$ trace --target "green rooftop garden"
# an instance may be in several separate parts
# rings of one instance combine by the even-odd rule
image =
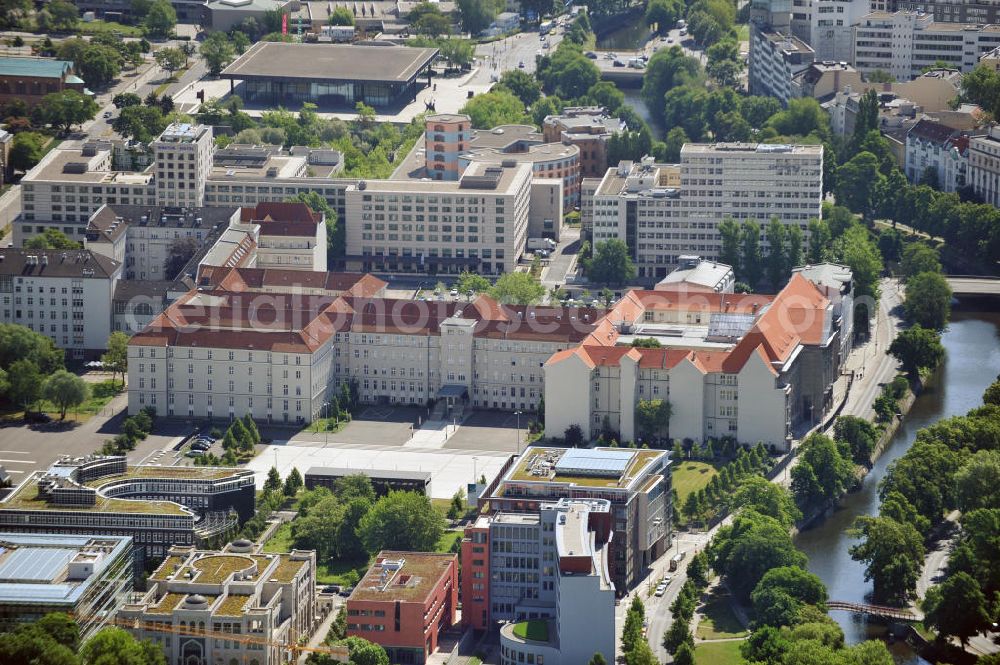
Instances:
[[[517,638],[541,642],[547,642],[549,638],[548,623],[546,620],[531,620],[518,623],[513,626],[513,633]]]
[[[177,570],[183,562],[184,558],[172,555],[166,558],[151,576],[150,579],[157,581],[165,580]]]
[[[209,467],[167,467],[145,466],[134,466],[128,468],[124,474],[106,476],[89,481],[85,485],[91,487],[100,487],[109,483],[126,479],[137,478],[189,479],[194,480],[214,480],[228,477],[236,474],[240,469]]]
[[[250,557],[234,555],[213,555],[203,557],[192,563],[192,567],[200,573],[193,580],[199,583],[219,584],[223,582],[233,574],[250,568],[254,562]]]
[[[149,608],[148,612],[152,614],[170,614],[176,608],[177,608],[186,596],[186,593],[173,593],[172,592],[164,595],[160,602],[154,607]]]
[[[280,563],[270,576],[272,579],[276,579],[280,583],[287,583],[292,581],[297,573],[308,563],[304,560],[292,560],[287,556],[282,556]]]
[[[223,616],[237,617],[242,616],[244,608],[252,598],[252,596],[246,595],[227,595],[217,607],[216,614]]]
[[[177,515],[192,515],[179,504],[167,501],[132,500],[102,497],[98,495],[94,505],[72,505],[54,504],[38,496],[37,483],[28,483],[19,491],[0,504],[0,509],[69,511],[80,512],[92,511],[114,513],[143,513]]]

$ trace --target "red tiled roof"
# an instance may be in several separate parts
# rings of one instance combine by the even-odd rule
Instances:
[[[299,202],[262,202],[253,207],[242,207],[240,213],[242,222],[307,222],[311,224],[317,224],[323,221],[323,214],[312,210],[307,204]]]
[[[202,271],[202,285],[229,291],[239,291],[266,290],[280,288],[290,289],[298,288],[324,290],[334,293],[349,293],[353,295],[369,297],[375,296],[384,289],[387,283],[369,274],[307,271],[269,268],[240,268],[236,269],[215,268]]]

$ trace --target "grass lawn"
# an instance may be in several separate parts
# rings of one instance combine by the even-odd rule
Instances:
[[[142,31],[139,27],[121,24],[114,21],[94,20],[89,22],[80,21],[78,31],[82,35],[95,35],[108,32],[113,33],[117,33],[121,36],[130,37],[142,37]]]
[[[736,27],[739,41],[749,41],[749,24],[741,24]]]
[[[739,665],[745,662],[742,657],[740,651],[741,641],[705,643],[697,645],[694,652],[696,665]]]
[[[513,630],[514,635],[519,638],[543,642],[548,641],[548,625],[546,621],[542,620],[531,620],[518,623],[514,625]]]
[[[344,586],[353,586],[363,577],[368,568],[368,560],[351,561],[334,560],[317,564],[317,584],[334,584]],[[348,575],[352,572],[356,575]]]
[[[79,422],[84,422],[94,415],[98,414],[114,397],[122,392],[123,386],[118,382],[106,381],[90,384],[91,396],[82,404],[67,410],[66,421],[75,420]],[[31,410],[47,413],[55,420],[59,418],[59,408],[47,400],[42,400]],[[0,419],[21,420],[24,412],[15,405],[8,404],[0,415]]]
[[[696,637],[703,639],[721,639],[746,636],[747,632],[737,618],[730,606],[730,598],[713,596],[701,611],[704,617],[699,621],[696,632]]]
[[[713,465],[704,462],[694,461],[683,461],[675,466],[672,476],[672,487],[677,491],[679,505],[683,505],[689,493],[705,488],[714,476],[719,473]]]
[[[334,433],[341,431],[347,424],[347,420],[341,420],[338,422],[332,418],[322,418],[313,421],[310,425],[306,427],[303,431],[314,433],[323,433],[327,432]]]
[[[439,539],[435,547],[435,552],[450,553],[456,541],[459,541],[463,535],[461,531],[445,531]]]
[[[287,522],[280,525],[268,541],[264,545],[263,551],[267,553],[288,553],[292,548],[292,542],[291,523]]]
[[[368,560],[354,561],[331,560],[333,561],[317,561],[317,583],[323,584],[352,585],[356,583],[356,579],[349,579],[346,575],[352,571],[356,571],[358,580],[363,576],[368,564]],[[293,549],[291,523],[284,523],[279,527],[268,541],[264,544],[263,553],[287,553]]]

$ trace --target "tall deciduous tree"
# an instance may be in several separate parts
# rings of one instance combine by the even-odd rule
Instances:
[[[527,273],[521,272],[503,274],[496,282],[490,290],[490,295],[502,303],[526,305],[536,303],[545,295],[545,289],[538,280]]]
[[[928,272],[936,273],[941,272],[941,265],[938,251],[928,245],[921,242],[911,242],[902,249],[900,268],[903,274],[904,280],[921,273]]]
[[[527,118],[524,103],[513,94],[505,90],[501,90],[475,96],[465,104],[460,112],[470,116],[473,127],[480,129],[491,129],[499,125],[508,124],[523,124]]]
[[[996,482],[1000,475],[1000,452],[989,450],[979,450],[972,457],[955,475],[956,496],[959,509],[964,513],[968,513],[979,508],[990,509],[1000,507],[1000,485]]]
[[[730,217],[726,217],[718,224],[718,231],[721,239],[722,245],[720,252],[720,261],[725,264],[731,266],[736,272],[740,272],[740,224]]]
[[[155,0],[150,6],[144,19],[143,24],[149,35],[154,38],[165,38],[170,36],[177,23],[177,17],[176,12],[168,0]]]
[[[747,221],[742,225],[740,235],[741,254],[740,259],[741,280],[749,284],[752,288],[756,289],[763,272],[763,263],[760,245],[760,227],[755,221]]]
[[[124,384],[127,367],[128,335],[120,331],[114,331],[109,337],[107,343],[107,351],[102,355],[101,360],[105,368],[112,372],[112,381],[114,381],[115,376],[120,373]]]
[[[943,329],[947,324],[950,314],[952,290],[945,278],[938,272],[922,272],[910,278],[907,282],[904,303],[904,310],[909,320],[926,328],[937,330]]]
[[[88,384],[81,378],[65,370],[59,370],[46,380],[43,389],[44,397],[58,407],[60,414],[60,419],[64,419],[68,409],[80,405],[88,398],[90,391]]]
[[[8,388],[7,393],[9,398],[12,402],[21,406],[26,413],[30,410],[31,406],[35,404],[41,396],[43,381],[37,365],[32,360],[25,359],[14,362],[10,365],[7,371]]]
[[[44,155],[44,147],[48,139],[41,134],[35,132],[27,131],[18,133],[14,136],[9,156],[9,167],[26,172],[35,166]]]
[[[154,58],[157,64],[169,73],[172,78],[174,72],[184,67],[187,60],[187,56],[181,49],[172,47],[165,47],[158,50],[154,53]]]
[[[636,424],[644,437],[657,437],[662,434],[666,434],[672,413],[671,402],[660,399],[647,400],[641,399],[636,403],[635,412]]]
[[[65,91],[47,94],[42,100],[43,116],[46,122],[57,128],[68,131],[75,125],[81,124],[91,119],[97,114],[98,106],[93,99],[75,90],[63,90]]]
[[[83,662],[89,665],[166,665],[166,660],[162,647],[146,640],[140,641],[135,639],[131,634],[124,630],[116,627],[107,627],[97,633],[83,644],[80,650],[80,655]]]
[[[199,52],[204,60],[209,71],[213,75],[217,76],[236,56],[236,50],[224,32],[214,32],[199,46]]]
[[[427,496],[413,492],[391,492],[376,502],[370,511],[362,518],[358,527],[358,534],[369,552],[376,552],[382,549],[392,549],[408,551],[433,551],[438,540],[443,532],[444,520]]]
[[[737,515],[732,525],[723,527],[707,550],[712,567],[724,577],[735,594],[743,599],[747,599],[760,580],[768,570],[781,566],[803,566],[806,557],[793,546],[787,527],[776,519],[751,511],[744,511]]]
[[[787,233],[785,225],[776,218],[772,218],[767,228],[768,254],[766,264],[768,279],[774,292],[781,288],[788,276],[791,267],[788,261]]]
[[[610,239],[596,244],[593,257],[588,263],[588,276],[595,282],[621,285],[635,278],[636,270],[629,253],[627,245],[619,239]]]
[[[970,637],[976,634],[988,626],[990,618],[986,599],[977,580],[966,572],[959,572],[950,576],[939,586],[932,586],[928,591],[924,602],[925,620],[928,625],[935,627],[940,635],[958,637],[964,647]]]
[[[916,375],[921,368],[931,369],[935,368],[945,356],[945,350],[940,341],[940,336],[935,330],[924,328],[918,324],[901,332],[891,343],[887,352],[899,360],[905,371],[911,375]]]
[[[865,579],[873,582],[874,596],[879,602],[906,602],[913,592],[923,564],[924,554],[922,538],[913,526],[884,517],[861,517],[855,522],[854,533],[863,541],[849,549],[852,559],[866,563]]]

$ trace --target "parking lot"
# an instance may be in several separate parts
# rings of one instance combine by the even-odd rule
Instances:
[[[96,416],[81,424],[63,424],[56,422],[40,426],[29,426],[17,421],[0,426],[0,463],[11,475],[12,482],[16,485],[34,471],[46,469],[63,455],[82,456],[99,450],[104,441],[113,437],[120,432],[121,422],[125,416],[124,411],[116,407],[116,415],[110,418]],[[183,434],[191,431],[191,426],[182,422],[167,422],[162,420],[157,422],[152,433],[127,455],[131,463],[149,462],[156,451],[175,445]],[[124,407],[124,397],[119,397],[110,404],[115,407],[117,401]]]

